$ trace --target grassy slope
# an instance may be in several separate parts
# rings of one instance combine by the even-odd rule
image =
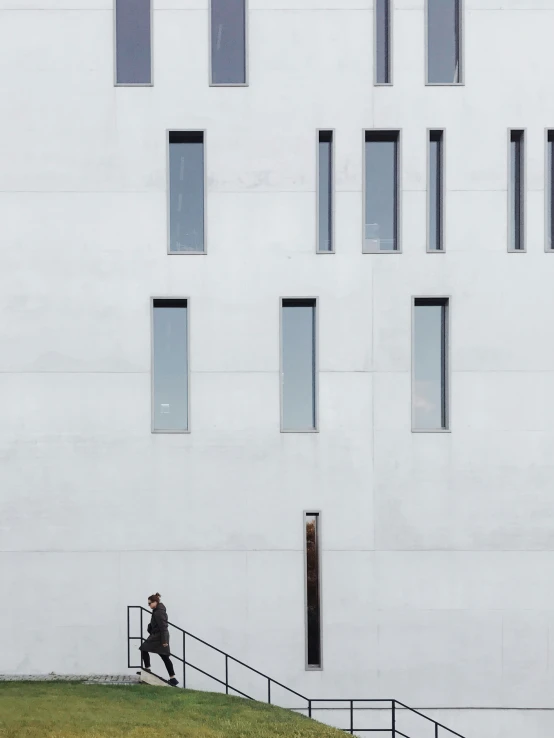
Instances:
[[[0,682],[0,738],[119,738],[123,736],[134,738],[314,738],[338,738],[345,734],[294,713],[247,700],[216,694],[142,686],[99,686],[62,683]]]

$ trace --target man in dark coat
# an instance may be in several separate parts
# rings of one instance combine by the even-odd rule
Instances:
[[[166,608],[160,601],[160,595],[157,593],[148,598],[148,603],[152,611],[151,621],[148,626],[149,637],[141,643],[140,649],[145,670],[150,670],[150,653],[158,654],[163,660],[169,675],[169,683],[173,686],[177,686],[178,682],[175,676],[173,667],[170,657],[168,619]]]

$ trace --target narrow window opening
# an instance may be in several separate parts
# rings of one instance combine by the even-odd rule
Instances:
[[[115,36],[116,58],[116,85],[150,85],[152,81],[151,38],[151,0],[115,0]]]
[[[153,432],[186,432],[188,428],[188,307],[186,299],[153,299],[153,376],[152,380],[153,398]]]
[[[375,49],[376,47],[375,60],[376,69],[375,78],[377,84],[391,84],[391,0],[375,0]]]
[[[364,239],[363,250],[366,253],[399,251],[398,227],[399,217],[399,131],[365,131],[365,187],[364,210]]]
[[[510,177],[509,188],[510,212],[509,216],[510,222],[510,234],[509,251],[525,251],[524,228],[524,130],[512,130],[510,133]]]
[[[320,669],[322,665],[321,650],[321,608],[320,585],[320,535],[319,524],[320,518],[319,513],[305,513],[306,583],[306,661],[308,669]]]
[[[211,85],[246,85],[246,0],[211,0],[210,6],[211,20]]]
[[[449,304],[447,299],[416,298],[414,304],[412,400],[413,430],[436,431],[447,430],[449,422],[448,393],[448,314]]]
[[[444,135],[443,130],[430,131],[429,138],[429,205],[428,222],[429,230],[428,251],[444,251],[443,237],[444,225],[443,221],[444,203]]]
[[[548,131],[546,147],[547,153],[547,163],[546,168],[548,181],[546,187],[546,211],[547,215],[546,236],[546,247],[548,251],[554,251],[554,131]]]
[[[200,131],[179,131],[169,133],[169,185],[170,253],[205,253],[204,223],[205,219],[204,190],[204,134]]]
[[[462,16],[462,0],[427,0],[427,84],[462,84],[462,57],[461,50]]]
[[[281,311],[281,376],[282,430],[289,432],[304,432],[315,431],[317,426],[316,409],[316,301],[312,299],[283,299]]]
[[[318,156],[318,253],[330,253],[334,251],[333,232],[333,131],[319,131]]]

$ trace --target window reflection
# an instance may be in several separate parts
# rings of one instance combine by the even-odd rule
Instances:
[[[181,253],[186,252],[201,253],[205,251],[204,234],[204,151],[203,132],[171,132],[169,137],[170,197],[170,252]]]
[[[456,84],[461,82],[461,46],[460,39],[461,17],[461,0],[427,0],[427,64],[428,82],[432,84]]]
[[[212,84],[246,84],[246,55],[245,0],[211,0],[211,72]]]
[[[306,614],[307,632],[307,666],[312,667],[321,667],[321,623],[320,600],[320,562],[319,539],[319,514],[307,514],[305,518],[306,542],[306,600],[307,610]]]
[[[188,430],[188,387],[187,300],[155,299],[153,305],[153,427],[154,431],[181,432]]]
[[[416,299],[414,308],[413,387],[413,421],[415,430],[437,430],[446,429],[448,424],[447,409],[447,304],[446,300]]]
[[[366,131],[365,142],[365,215],[364,252],[394,251],[398,248],[398,132],[382,132]]]

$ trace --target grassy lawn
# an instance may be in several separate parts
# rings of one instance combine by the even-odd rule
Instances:
[[[288,711],[239,698],[216,694],[145,686],[105,686],[70,683],[0,682],[0,738],[118,738],[122,736],[139,738],[339,738],[345,734]]]

